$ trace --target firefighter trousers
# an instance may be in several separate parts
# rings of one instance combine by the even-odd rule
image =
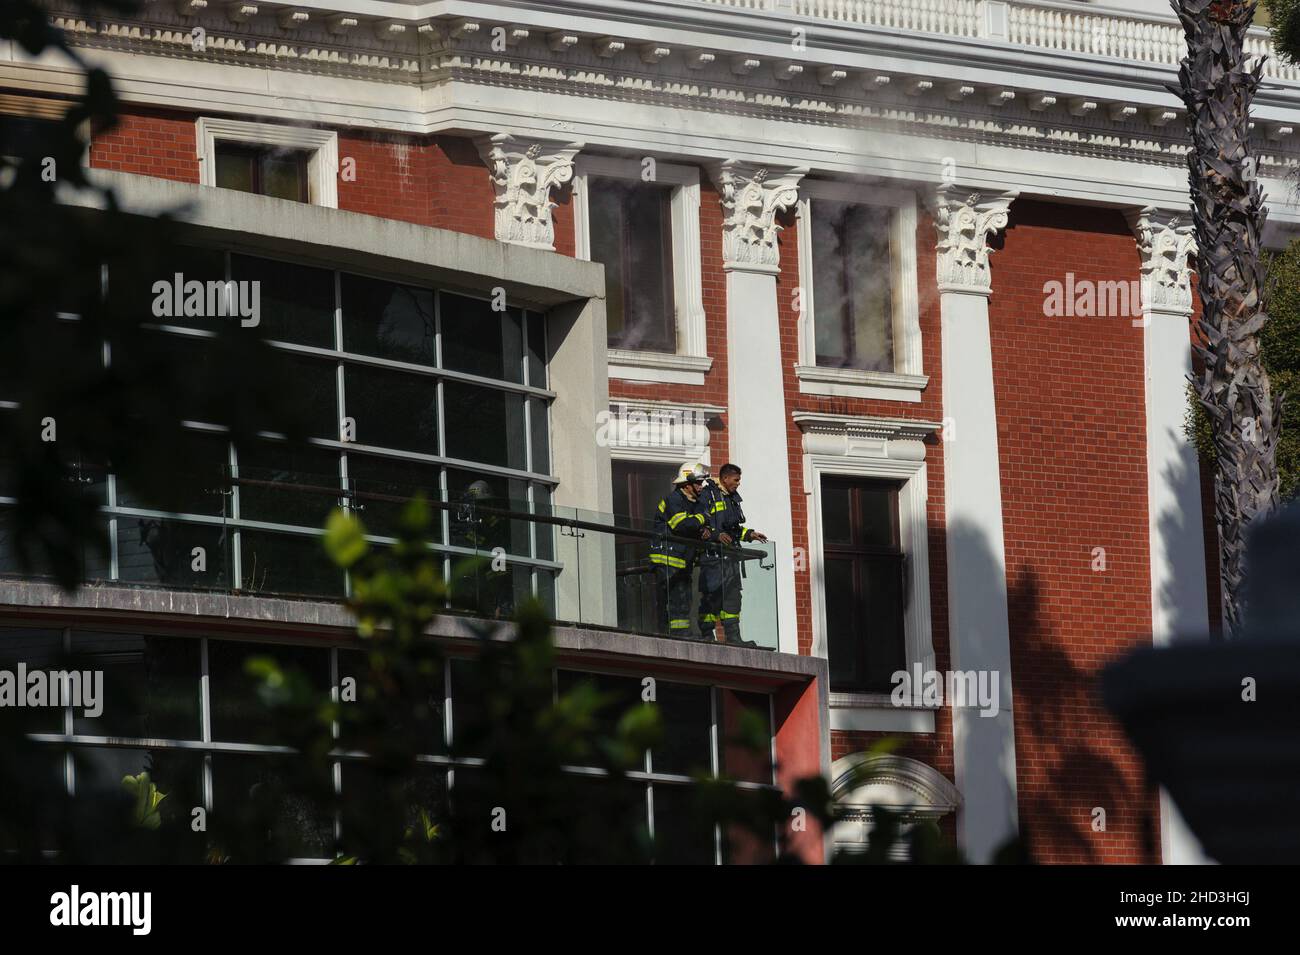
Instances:
[[[683,569],[660,566],[656,570],[660,585],[660,632],[674,636],[689,636],[690,622],[689,617],[692,594],[692,569],[689,564]]]
[[[701,562],[700,581],[701,598],[699,608],[699,625],[701,634],[707,639],[713,639],[717,622],[722,622],[725,643],[737,643],[741,642],[740,621],[742,590],[742,581],[737,561],[719,557],[715,557]]]

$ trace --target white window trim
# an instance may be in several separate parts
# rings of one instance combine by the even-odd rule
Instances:
[[[658,413],[694,416],[696,421],[706,423],[696,431],[697,442],[686,444],[629,444],[624,430],[612,425],[605,427],[604,435],[613,460],[674,464],[679,465],[688,461],[697,461],[707,466],[711,465],[707,420],[719,417],[726,409],[715,406],[642,399],[611,398],[609,404],[611,416],[635,412],[651,415]]]
[[[916,249],[917,205],[914,191],[880,186],[805,179],[801,184],[798,206],[798,246],[801,292],[801,311],[799,319],[799,360],[795,370],[801,393],[833,396],[919,402],[929,379],[923,372],[922,340],[919,319],[919,300]],[[814,264],[812,247],[811,204],[816,199],[885,206],[896,210],[890,242],[893,296],[894,372],[817,367],[815,344]]]
[[[708,357],[705,315],[703,303],[699,210],[700,202],[700,174],[696,167],[655,160],[655,184],[671,186],[671,224],[673,251],[673,279],[677,350],[676,354],[613,349],[609,353],[609,377],[629,380],[703,385],[705,373],[712,367],[712,359]],[[589,176],[642,181],[643,160],[581,154],[576,158],[573,190],[576,258],[591,260],[588,189]]]
[[[808,504],[809,566],[813,629],[812,655],[828,657],[825,589],[825,562],[821,516],[821,480],[824,475],[902,481],[898,496],[900,544],[908,569],[908,604],[904,614],[905,663],[909,668],[918,661],[926,671],[934,668],[930,598],[928,544],[928,475],[922,436],[941,426],[932,422],[852,417],[817,413],[796,413],[793,418],[804,434],[804,472]],[[933,709],[894,706],[888,693],[864,694],[830,692],[829,697],[831,729],[934,732]]]
[[[336,131],[294,126],[206,117],[197,119],[196,139],[201,185],[216,187],[215,152],[217,142],[233,142],[307,150],[311,153],[308,163],[309,200],[311,204],[329,208],[338,208],[337,183],[339,170],[338,135]]]

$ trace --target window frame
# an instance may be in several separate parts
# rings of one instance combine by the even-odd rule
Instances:
[[[902,547],[901,513],[900,500],[902,489],[896,480],[871,477],[824,473],[819,476],[819,492],[824,492],[826,482],[838,483],[850,489],[850,507],[855,508],[855,500],[860,501],[853,492],[866,488],[878,489],[888,494],[891,545],[868,544],[854,541],[844,542],[827,541],[823,530],[821,545],[823,568],[833,559],[851,561],[853,566],[855,592],[865,581],[859,581],[862,564],[880,559],[896,565],[902,577],[900,582],[907,579],[907,557]],[[904,616],[909,595],[905,586],[899,586],[904,605],[899,614],[904,662],[907,663],[906,627]],[[864,668],[866,660],[865,641],[859,639],[854,649],[855,655],[854,665],[856,669]],[[863,688],[837,690],[828,682],[831,692],[841,695],[870,695],[880,691]],[[819,503],[824,503],[824,493],[819,493]]]
[[[919,402],[929,379],[923,370],[922,340],[919,318],[919,297],[916,240],[918,215],[916,195],[912,190],[868,184],[805,179],[801,184],[797,210],[800,281],[799,352],[796,374],[801,393],[809,394]],[[894,371],[883,371],[817,366],[814,291],[815,267],[812,228],[812,207],[815,200],[875,206],[894,211],[890,237]]]
[[[713,360],[708,356],[703,298],[700,232],[700,177],[699,168],[655,159],[655,185],[670,187],[674,319],[676,331],[676,351],[672,353],[608,348],[609,377],[628,380],[702,385]],[[642,182],[642,159],[580,154],[575,160],[573,191],[576,258],[591,262],[589,177]]]
[[[828,658],[827,638],[821,480],[823,476],[892,481],[898,484],[898,533],[907,573],[906,607],[903,614],[905,663],[909,668],[919,663],[926,670],[934,668],[929,576],[928,472],[924,446],[915,433],[930,429],[926,422],[916,422],[914,431],[889,420],[817,415],[795,420],[804,432],[804,475],[808,496],[809,574],[812,611],[812,655]],[[934,732],[934,715],[932,709],[894,706],[889,693],[853,693],[829,692],[830,729]]]
[[[244,145],[302,150],[309,153],[307,164],[308,204],[331,208],[338,208],[337,183],[339,170],[338,133],[334,130],[251,122],[202,116],[196,120],[196,149],[199,162],[200,185],[216,188],[216,146],[219,141]]]

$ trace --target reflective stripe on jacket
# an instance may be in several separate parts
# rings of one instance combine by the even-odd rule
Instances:
[[[658,502],[654,519],[654,538],[652,542],[650,559],[652,563],[667,566],[674,569],[684,569],[692,562],[696,549],[678,543],[674,538],[698,539],[701,530],[708,522],[699,501],[692,501],[677,487]]]
[[[716,485],[710,483],[707,494],[702,497],[714,535],[725,533],[731,536],[736,543],[746,542],[752,540],[753,531],[745,526],[745,518],[741,505],[742,499],[738,492],[728,494]]]

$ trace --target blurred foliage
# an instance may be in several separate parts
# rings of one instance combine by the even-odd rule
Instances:
[[[1268,274],[1268,311],[1270,319],[1260,332],[1263,362],[1274,392],[1283,394],[1281,432],[1276,454],[1283,502],[1295,499],[1300,493],[1300,240],[1294,240],[1284,250],[1266,255]],[[1188,405],[1184,418],[1184,433],[1195,445],[1202,460],[1214,462],[1216,457],[1209,418],[1197,399],[1194,385],[1188,384]]]

